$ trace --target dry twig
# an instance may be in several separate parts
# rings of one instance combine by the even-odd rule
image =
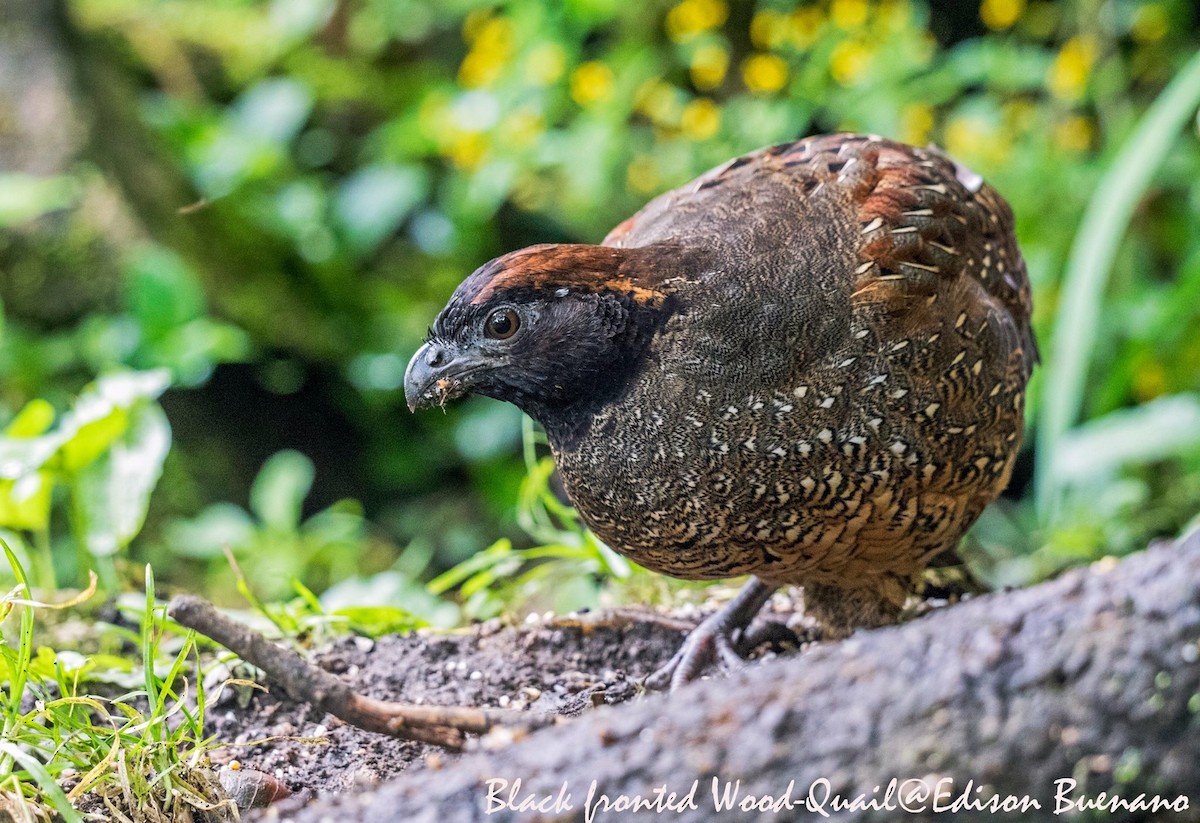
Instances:
[[[295,698],[304,700],[350,724],[365,730],[422,742],[457,751],[463,748],[469,735],[483,734],[502,725],[526,731],[552,723],[554,718],[515,710],[413,705],[380,700],[356,693],[338,677],[311,664],[294,651],[273,643],[260,633],[220,613],[213,605],[198,596],[184,595],[172,599],[168,612],[173,620],[210,638],[264,671],[269,679]]]

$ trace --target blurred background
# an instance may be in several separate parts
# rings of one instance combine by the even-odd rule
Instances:
[[[395,625],[488,616],[506,608],[564,608],[669,595],[663,582],[630,568],[585,534],[556,498],[538,439],[512,407],[482,399],[413,417],[403,405],[405,364],[456,283],[492,256],[534,242],[594,242],[650,198],[743,151],[813,133],[853,129],[942,147],[986,177],[1011,201],[1036,294],[1036,322],[1045,361],[1034,387],[1026,449],[1009,494],[973,530],[967,554],[992,583],[1020,584],[1187,529],[1200,509],[1200,160],[1198,130],[1200,11],[1186,0],[740,2],[735,0],[515,0],[502,4],[457,0],[0,0],[0,529],[42,586],[81,585],[92,566],[111,592],[133,583],[148,561],[162,586],[234,601],[237,569],[262,599],[299,598],[319,608],[388,603],[392,610],[358,616]]]

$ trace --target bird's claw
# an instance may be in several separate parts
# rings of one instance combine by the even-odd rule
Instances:
[[[723,669],[735,671],[745,666],[745,658],[757,644],[755,627],[745,630],[769,598],[774,588],[755,577],[750,580],[729,603],[703,621],[690,633],[677,653],[662,667],[647,678],[644,684],[650,689],[661,690],[669,687],[672,692],[698,678],[705,668],[714,663],[720,664]]]
[[[699,677],[711,664],[717,664],[726,672],[736,671],[745,665],[745,659],[736,647],[736,635],[742,634],[740,630],[723,625],[718,615],[712,615],[689,634],[679,649],[667,663],[646,678],[645,684],[649,689],[675,691]]]
[[[723,674],[730,674],[745,667],[752,652],[764,643],[799,646],[802,639],[780,621],[757,620],[748,628],[726,628],[715,615],[703,622],[689,634],[680,648],[670,660],[644,680],[648,689],[675,691],[698,678],[715,663]]]

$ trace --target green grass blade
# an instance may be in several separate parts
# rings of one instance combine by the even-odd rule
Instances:
[[[8,713],[4,720],[4,736],[9,737],[20,722],[20,707],[28,676],[28,671],[33,652],[34,612],[32,606],[23,606],[21,615],[18,646],[15,658],[10,663]],[[0,543],[18,585],[22,587],[26,598],[30,594],[28,578],[18,558],[6,542],[0,539]]]
[[[1054,473],[1057,447],[1064,434],[1075,422],[1081,409],[1090,355],[1098,330],[1101,303],[1113,262],[1134,210],[1173,143],[1200,103],[1200,52],[1196,53],[1143,115],[1138,126],[1115,157],[1089,203],[1077,233],[1066,268],[1058,316],[1043,385],[1045,389],[1038,421],[1038,464],[1036,468],[1036,488],[1038,512],[1043,524],[1052,520],[1061,498],[1062,482]]]
[[[44,797],[65,823],[83,823],[83,818],[71,804],[65,794],[44,765],[12,743],[0,740],[0,751],[20,764],[22,768],[30,774],[37,783]]]

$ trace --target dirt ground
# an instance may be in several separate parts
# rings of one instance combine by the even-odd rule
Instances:
[[[494,621],[454,634],[417,633],[377,639],[345,637],[313,659],[321,667],[344,678],[357,691],[380,699],[441,705],[524,708],[571,717],[594,706],[636,700],[644,692],[640,681],[671,657],[695,620],[661,616],[643,611],[620,611],[530,621],[511,628]],[[445,762],[450,755],[430,746],[362,731],[280,694],[230,692],[209,714],[209,732],[227,745],[212,752],[214,766],[226,766],[232,761],[274,776],[295,794],[258,813],[261,819],[283,817],[316,798],[349,791],[362,791],[399,773]]]

